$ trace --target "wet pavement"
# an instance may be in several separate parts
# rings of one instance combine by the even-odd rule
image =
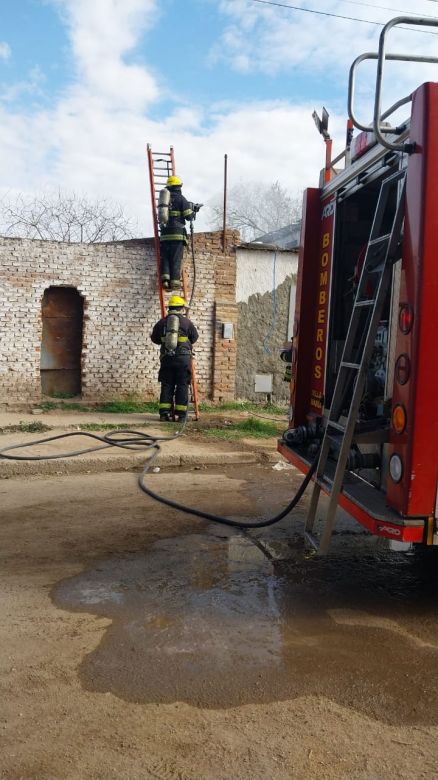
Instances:
[[[382,722],[400,725],[438,725],[438,621],[437,610],[438,558],[434,550],[416,554],[394,553],[362,533],[355,523],[353,534],[341,526],[330,557],[321,560],[304,549],[300,535],[283,522],[282,527],[251,535],[236,533],[209,524],[204,531],[159,540],[142,551],[106,558],[87,571],[59,583],[51,594],[56,605],[62,609],[90,613],[112,620],[98,648],[83,658],[79,670],[83,686],[89,691],[110,692],[127,701],[160,704],[182,701],[200,708],[228,708],[245,704],[283,701],[306,695],[322,696]],[[253,495],[263,495],[263,487],[253,488]]]

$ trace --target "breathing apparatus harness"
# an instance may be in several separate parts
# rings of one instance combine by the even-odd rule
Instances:
[[[166,316],[166,330],[164,338],[164,354],[170,356],[174,356],[178,346],[179,323],[180,323],[178,314],[171,312]]]

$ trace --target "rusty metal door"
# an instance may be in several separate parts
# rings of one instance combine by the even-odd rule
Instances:
[[[43,394],[51,396],[72,396],[81,394],[81,362],[83,319],[83,299],[75,288],[61,287],[49,287],[44,294],[42,304],[42,319],[41,370],[41,385]]]

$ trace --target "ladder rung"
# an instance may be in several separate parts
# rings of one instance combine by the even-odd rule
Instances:
[[[342,424],[332,421],[329,420],[327,423],[327,427],[331,427],[338,431],[343,433],[345,430],[345,426],[342,425]]]
[[[331,488],[333,484],[333,480],[326,475],[327,474],[322,473],[317,475],[317,480],[316,480],[320,487],[327,490],[327,489]]]
[[[171,159],[171,154],[167,152],[153,152],[152,156],[155,158],[157,158],[157,156]]]
[[[387,185],[390,184],[394,183],[397,179],[401,179],[405,177],[406,175],[406,169],[402,169],[402,170],[397,171],[386,178],[382,183],[382,188]]]
[[[366,307],[374,305],[375,301],[375,299],[371,299],[369,300],[365,300],[359,301],[355,303],[355,307]]]
[[[346,362],[342,361],[344,362],[341,362],[340,367],[342,367],[350,369],[359,370],[360,368],[360,364],[356,363]]]
[[[368,242],[368,246],[372,246],[389,241],[391,234],[388,234],[381,236],[371,240]]]

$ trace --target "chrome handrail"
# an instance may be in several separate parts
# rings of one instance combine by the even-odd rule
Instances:
[[[349,74],[348,93],[348,114],[355,127],[363,131],[374,132],[378,141],[387,148],[398,151],[406,149],[407,144],[395,144],[386,140],[382,134],[387,133],[399,134],[405,128],[399,127],[381,126],[381,122],[401,106],[411,101],[411,94],[400,99],[381,115],[381,100],[384,60],[419,62],[438,64],[438,58],[403,54],[387,54],[385,50],[387,32],[397,24],[410,24],[437,27],[438,21],[430,18],[402,16],[389,21],[383,28],[380,36],[378,53],[368,52],[358,56],[352,63]],[[373,122],[369,125],[361,124],[354,114],[354,103],[356,72],[358,65],[368,59],[374,59],[378,60],[376,79],[376,87]]]
[[[354,113],[353,104],[355,88],[356,70],[358,65],[362,62],[368,59],[377,61],[379,54],[374,52],[366,52],[355,59],[352,64],[349,73],[348,96],[348,106],[347,108],[349,117],[357,128],[364,131],[373,131],[373,123],[366,125],[362,124],[357,118]],[[425,61],[438,63],[438,58],[426,58],[394,53],[386,55],[386,59],[397,61],[416,61],[421,62]],[[395,103],[383,113],[380,119],[383,120],[401,106],[411,101],[411,96],[410,94]],[[394,132],[394,128],[382,128],[382,132]]]
[[[412,151],[412,145],[404,143],[393,143],[386,140],[381,130],[380,124],[382,120],[381,115],[381,102],[382,86],[384,67],[386,52],[386,35],[395,26],[401,24],[407,24],[417,26],[421,26],[438,27],[438,19],[433,19],[421,17],[417,18],[406,16],[400,16],[389,21],[383,28],[380,35],[377,68],[375,98],[373,124],[373,129],[377,139],[382,145],[389,149],[397,151]],[[408,54],[405,59],[408,61],[438,62],[438,58],[426,57],[419,59]],[[392,132],[398,132],[398,128],[393,128]],[[391,132],[389,127],[385,132]]]

